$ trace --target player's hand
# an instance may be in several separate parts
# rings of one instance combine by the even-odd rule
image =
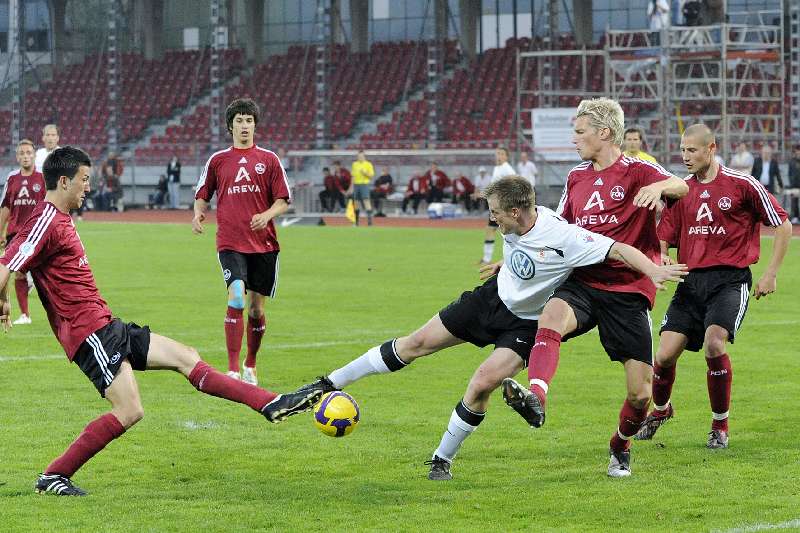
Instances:
[[[195,214],[192,221],[192,229],[193,233],[198,234],[203,234],[203,228],[202,223],[205,218],[205,214],[199,213],[201,214]]]
[[[670,264],[658,266],[650,276],[649,276],[658,290],[665,290],[666,288],[665,283],[670,281],[680,283],[687,274],[688,276],[688,267],[684,264]]]
[[[251,218],[250,229],[254,231],[260,231],[266,229],[271,218],[265,213],[258,213]]]
[[[651,210],[655,209],[659,204],[662,191],[660,184],[652,184],[641,188],[640,188],[632,203],[637,207],[645,207]]]
[[[484,280],[498,274],[501,267],[503,263],[503,260],[497,262],[485,264],[481,266],[479,270],[480,276],[479,280]]]
[[[757,300],[770,294],[776,291],[777,280],[775,275],[765,273],[759,280],[755,287],[754,286],[753,294]]]
[[[11,316],[11,309],[9,301],[7,300],[0,299],[0,325],[2,325],[3,331],[6,332],[12,327]]]
[[[671,265],[675,264],[669,254],[666,254],[662,253],[661,256],[661,265]]]

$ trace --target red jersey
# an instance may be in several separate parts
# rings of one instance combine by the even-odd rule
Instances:
[[[279,159],[275,153],[254,145],[247,149],[230,148],[217,152],[210,157],[203,170],[197,186],[196,198],[208,201],[217,193],[217,216],[218,224],[216,241],[218,251],[226,250],[244,253],[262,253],[280,251],[274,224],[271,219],[266,229],[258,231],[250,230],[250,223],[253,216],[270,208],[277,199],[291,200],[287,176]]]
[[[339,182],[341,190],[346,191],[350,186],[352,179],[350,172],[346,169],[340,167],[339,171],[334,174]]]
[[[7,235],[13,235],[17,233],[34,211],[38,203],[44,200],[46,192],[44,179],[41,172],[35,171],[30,176],[23,176],[19,170],[9,174],[0,196],[0,207],[7,207],[11,212],[8,220]]]
[[[622,155],[609,167],[600,171],[595,171],[590,161],[585,162],[570,171],[557,212],[569,222],[635,247],[656,263],[661,258],[656,225],[655,211],[633,206],[633,200],[640,188],[663,180],[673,176],[659,165]],[[653,306],[656,290],[654,285],[648,277],[630,269],[622,262],[613,261],[575,269],[574,276],[583,283],[595,288],[610,291],[643,294]]]
[[[463,175],[453,181],[453,187],[454,193],[458,195],[467,194],[471,194],[474,192],[475,188],[471,181]]]
[[[686,264],[690,270],[717,266],[729,266],[744,268],[758,261],[760,250],[760,223],[774,227],[781,225],[787,218],[787,214],[777,201],[756,178],[721,166],[716,176],[711,182],[703,184],[692,174],[686,180],[690,190],[687,196],[665,209],[658,227],[659,238],[678,248],[678,261]]]
[[[71,361],[82,342],[93,333],[110,323],[112,315],[105,301],[101,298],[96,286],[84,248],[69,214],[61,212],[51,202],[41,201],[31,216],[12,240],[0,259],[0,263],[12,271],[29,271],[32,275],[40,299],[54,333]]]
[[[429,181],[432,185],[438,189],[443,190],[451,185],[451,181],[447,175],[443,171],[439,170],[436,171],[434,175],[429,169],[424,175]]]
[[[427,177],[423,175],[424,176],[415,176],[410,179],[408,183],[407,190],[407,194],[427,194],[429,190],[429,185],[430,181]]]

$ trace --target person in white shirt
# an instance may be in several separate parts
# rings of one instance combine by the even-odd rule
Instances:
[[[508,150],[503,146],[498,146],[495,151],[496,164],[494,167],[492,175],[492,183],[506,177],[516,175],[516,172],[508,161],[509,157]],[[487,222],[483,250],[483,255],[479,263],[484,265],[491,263],[494,250],[495,236],[497,225],[490,216]]]
[[[298,391],[318,390],[324,392],[339,390],[366,376],[394,372],[404,368],[415,360],[452,346],[468,343],[481,347],[493,344],[494,350],[475,372],[463,397],[452,412],[447,428],[430,462],[429,480],[449,480],[451,463],[464,441],[484,419],[491,394],[505,378],[513,376],[525,367],[534,342],[540,314],[553,292],[570,274],[574,268],[611,260],[623,261],[632,268],[648,275],[658,287],[667,281],[678,281],[685,272],[685,265],[657,265],[635,248],[568,223],[549,209],[535,205],[534,190],[528,181],[518,175],[499,179],[487,187],[486,193],[491,215],[504,237],[503,260],[480,268],[484,284],[463,294],[413,333],[392,339],[372,348],[346,365],[302,387]]]
[[[535,187],[536,183],[536,177],[538,173],[538,169],[534,163],[530,161],[527,152],[520,152],[520,160],[517,165],[517,174],[525,178]]]
[[[667,29],[670,25],[670,6],[668,0],[648,0],[647,14],[649,21],[649,27],[651,31],[660,31],[663,29]]]
[[[736,153],[732,156],[729,167],[746,175],[750,175],[754,162],[754,156],[748,151],[746,142],[740,142],[737,146]]]
[[[44,146],[36,151],[35,156],[35,170],[42,173],[43,164],[46,158],[51,152],[60,147],[59,144],[60,134],[57,125],[53,124],[46,124],[42,131],[42,141]]]
[[[484,209],[488,209],[483,192],[491,182],[491,178],[488,174],[484,166],[479,167],[478,174],[473,178],[473,182],[475,189],[472,195],[473,204],[477,210],[481,205]]]

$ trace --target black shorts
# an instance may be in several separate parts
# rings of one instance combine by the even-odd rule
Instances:
[[[246,289],[274,299],[278,281],[279,265],[278,252],[256,253],[251,254],[225,250],[217,253],[227,287],[235,280],[243,280]]]
[[[93,383],[99,392],[101,396],[105,397],[105,390],[110,385],[119,371],[123,360],[127,359],[134,370],[145,371],[150,343],[150,330],[148,326],[141,327],[133,323],[123,323],[119,318],[114,318],[110,323],[92,334],[81,344],[73,360]]]
[[[611,360],[623,362],[628,359],[632,359],[653,365],[653,357],[651,323],[648,300],[642,294],[606,291],[591,287],[571,277],[556,290],[553,297],[562,299],[569,304],[575,314],[577,321],[576,330],[564,336],[563,341],[582,335],[597,326],[602,345]]]
[[[439,316],[444,326],[453,336],[479,347],[495,344],[495,348],[509,348],[518,354],[526,366],[532,348],[534,344],[538,325],[537,321],[519,318],[509,311],[498,295],[497,278],[493,277],[472,291],[466,291],[455,301],[439,312]]]
[[[727,330],[730,343],[734,342],[735,335],[745,316],[748,305],[750,290],[752,286],[752,277],[750,268],[716,267],[691,271],[677,288],[662,322],[660,332],[671,331],[683,334],[687,337],[687,350],[698,351],[703,347],[705,332],[710,325],[717,325]]]

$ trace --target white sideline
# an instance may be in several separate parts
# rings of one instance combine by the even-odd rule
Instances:
[[[800,528],[800,517],[789,521],[773,524],[756,524],[748,526],[739,527],[726,530],[712,530],[711,533],[748,533],[762,531],[786,529]]]

